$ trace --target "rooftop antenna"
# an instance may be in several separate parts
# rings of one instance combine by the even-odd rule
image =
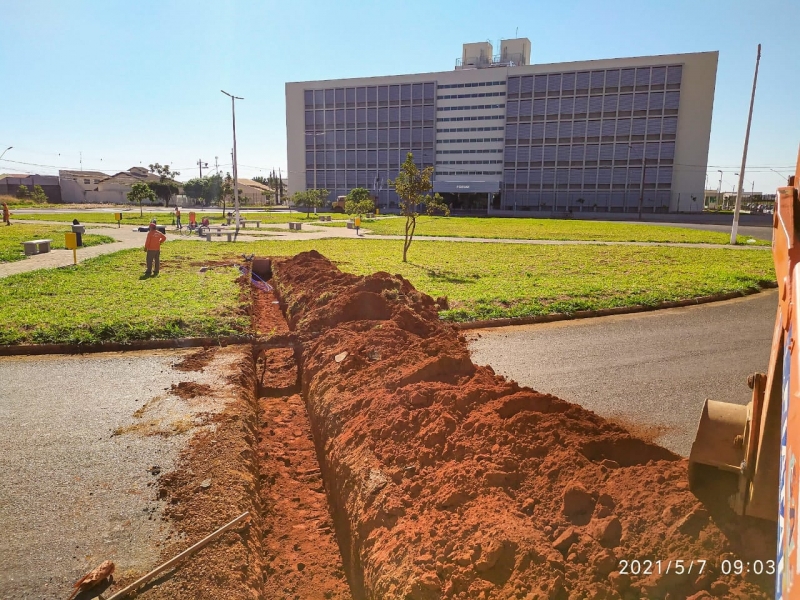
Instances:
[[[515,31],[515,39],[518,38],[518,26]]]

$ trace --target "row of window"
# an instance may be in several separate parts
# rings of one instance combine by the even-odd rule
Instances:
[[[501,164],[504,162],[501,160],[459,160],[455,161],[437,161],[435,165],[467,165],[490,164]]]
[[[502,153],[504,149],[460,149],[456,150],[439,150],[435,153],[438,154],[485,154]]]
[[[506,147],[504,151],[504,160],[512,162],[516,161],[523,162],[559,161],[606,160],[625,161],[634,160],[641,161],[643,157],[649,160],[668,159],[674,159],[675,142],[650,142],[587,144],[583,145],[561,145]]]
[[[435,109],[433,105],[413,107],[409,106],[397,107],[324,110],[305,111],[305,124],[307,129],[313,126],[323,126],[330,129],[337,128],[362,126],[368,124],[394,122],[432,122],[435,116]]]
[[[612,94],[592,96],[522,100],[508,100],[507,117],[528,117],[535,116],[553,120],[560,118],[570,118],[574,115],[584,115],[588,113],[600,113],[609,114],[643,111],[655,112],[659,113],[664,110],[678,111],[679,105],[680,91],[670,92],[641,92],[626,94]]]
[[[507,86],[508,94],[533,95],[543,94],[568,95],[584,93],[588,90],[613,90],[635,88],[663,89],[670,86],[679,86],[682,78],[682,65],[671,65],[669,66],[643,67],[574,72],[541,74],[509,77]]]
[[[318,148],[343,147],[354,145],[361,146],[372,143],[390,144],[423,142],[432,144],[435,139],[434,129],[430,127],[424,128],[391,128],[329,131],[322,134],[306,134],[306,149],[310,150],[315,143]]]
[[[332,88],[312,90],[304,90],[304,99],[306,107],[326,108],[341,107],[348,105],[361,105],[383,103],[417,103],[434,100],[436,94],[434,82],[423,82],[423,83],[337,88]]]
[[[492,81],[490,82],[462,83],[458,84],[447,84],[439,85],[437,89],[447,89],[460,88],[479,87],[500,85],[504,85],[507,83],[504,81]]]
[[[489,115],[487,116],[475,116],[453,117],[437,117],[436,120],[438,122],[447,122],[468,121],[491,120],[504,120],[506,115]]]
[[[638,212],[639,193],[630,191],[517,191],[503,190],[501,194],[502,210],[573,210],[573,212],[585,211]],[[646,190],[643,200],[643,207],[649,212],[667,211],[670,203],[671,192],[669,188],[661,190]]]
[[[491,92],[487,93],[458,94],[444,95],[438,95],[436,100],[451,99],[473,98],[486,97],[495,97],[504,96],[507,94],[504,92]]]
[[[490,109],[505,108],[505,104],[489,104],[487,105],[479,105],[457,106],[437,107],[437,112],[446,111],[476,110],[486,109]]]
[[[517,139],[526,140],[536,140],[558,138],[575,138],[609,136],[627,137],[631,135],[668,134],[677,134],[677,117],[649,117],[645,118],[626,118],[582,121],[567,121],[540,123],[506,124],[506,142]]]
[[[503,173],[500,171],[441,171],[437,170],[435,175],[448,176],[473,175],[499,175]]]
[[[491,142],[501,142],[505,139],[501,137],[499,138],[481,138],[459,139],[443,139],[437,141],[441,144],[452,143],[468,143]],[[498,129],[503,129],[501,128],[495,128]],[[437,130],[438,132],[442,130]]]
[[[347,170],[351,170],[382,167],[399,167],[405,160],[410,148],[405,147],[401,149],[361,151],[347,151],[347,155],[343,155],[343,151],[339,151],[334,155],[330,153],[316,153],[315,157],[312,152],[306,154],[306,168],[310,169]],[[433,164],[435,158],[432,149],[414,150],[415,159],[424,164]]]
[[[501,126],[496,127],[471,127],[449,128],[438,128],[436,133],[447,133],[468,132],[491,131],[503,131],[505,128]]]
[[[522,184],[531,187],[537,187],[541,185],[562,184],[573,186],[593,187],[597,185],[609,185],[614,184],[632,186],[641,186],[642,171],[641,167],[600,167],[598,168],[559,168],[532,169],[523,171],[505,170],[503,180],[505,185]],[[667,184],[671,183],[673,169],[669,166],[645,167],[645,184]]]

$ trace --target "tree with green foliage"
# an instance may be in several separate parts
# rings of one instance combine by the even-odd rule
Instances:
[[[304,192],[297,192],[293,197],[293,201],[296,206],[303,206],[307,211],[307,218],[309,218],[312,209],[322,208],[330,192],[326,189],[311,189]]]
[[[148,184],[158,197],[164,201],[167,208],[169,206],[169,202],[172,196],[178,194],[179,188],[175,179],[181,172],[172,171],[168,164],[163,165],[156,163],[148,166],[151,173],[159,175],[159,182],[149,182]]]
[[[19,185],[18,189],[16,194],[18,199],[25,199],[29,197],[30,193],[26,185]]]
[[[40,204],[47,203],[48,199],[41,185],[35,184],[33,190],[32,199],[35,203]]]
[[[222,204],[222,216],[225,217],[226,207],[226,201],[228,197],[233,198],[233,180],[230,173],[226,173],[226,177],[222,180],[220,188],[220,197]]]
[[[275,205],[279,203],[280,199],[284,197],[286,193],[286,183],[280,175],[273,170],[268,177],[259,176],[253,177],[253,181],[258,182],[270,188],[270,191],[266,191],[262,192],[262,195],[272,198],[274,194]]]
[[[394,181],[389,180],[389,185],[394,187],[400,199],[400,215],[406,217],[404,236],[403,262],[407,262],[407,253],[413,240],[420,205],[424,205],[426,214],[430,216],[437,211],[442,211],[445,216],[449,216],[449,208],[438,193],[430,194],[432,187],[431,178],[435,169],[431,166],[420,170],[413,160],[413,154],[409,152],[405,161],[401,167],[397,177]]]
[[[184,194],[196,202],[203,198],[208,185],[208,181],[207,178],[193,178],[183,184]]]
[[[127,197],[128,201],[139,205],[140,209],[140,216],[143,216],[142,203],[145,200],[149,200],[153,203],[156,199],[156,193],[145,183],[140,182],[133,184],[130,192],[128,192]]]
[[[345,212],[350,215],[354,214],[359,215],[374,214],[375,210],[375,205],[370,191],[364,188],[353,188],[347,195],[345,201]]]

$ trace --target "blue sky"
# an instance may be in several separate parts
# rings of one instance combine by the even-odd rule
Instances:
[[[153,162],[169,163],[181,171],[181,180],[196,176],[199,157],[213,165],[216,155],[223,170],[229,170],[231,141],[230,102],[220,88],[246,98],[237,104],[237,130],[240,176],[266,175],[271,168],[286,168],[284,82],[293,81],[451,70],[463,43],[514,37],[516,31],[532,40],[532,62],[541,63],[713,50],[720,51],[709,159],[709,188],[718,187],[718,167],[724,170],[723,189],[732,190],[740,164],[757,43],[763,44],[745,187],[772,193],[783,179],[768,168],[787,174],[793,171],[800,139],[800,48],[790,29],[800,15],[796,0],[716,1],[701,0],[639,1],[488,2],[452,1],[355,2],[350,0],[273,2],[244,0],[222,2],[154,1],[3,0],[0,10],[5,24],[0,41],[0,151],[14,145],[0,164],[0,172],[56,173],[57,168],[79,168],[82,152],[83,168],[113,172]]]

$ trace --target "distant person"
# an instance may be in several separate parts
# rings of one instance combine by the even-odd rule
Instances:
[[[190,212],[189,215],[189,223],[188,227],[190,231],[194,231],[197,227],[196,217],[196,213],[194,212]]]
[[[148,277],[152,275],[157,276],[159,272],[160,264],[160,248],[162,243],[166,240],[166,236],[157,230],[155,223],[150,223],[149,228],[144,247],[146,252],[146,269],[145,276]],[[155,267],[153,271],[153,266]]]
[[[180,208],[176,206],[175,212],[176,226],[179,231],[182,229],[181,220],[181,215]]]
[[[3,222],[8,226],[10,226],[10,212],[8,206],[4,201],[2,204]]]

